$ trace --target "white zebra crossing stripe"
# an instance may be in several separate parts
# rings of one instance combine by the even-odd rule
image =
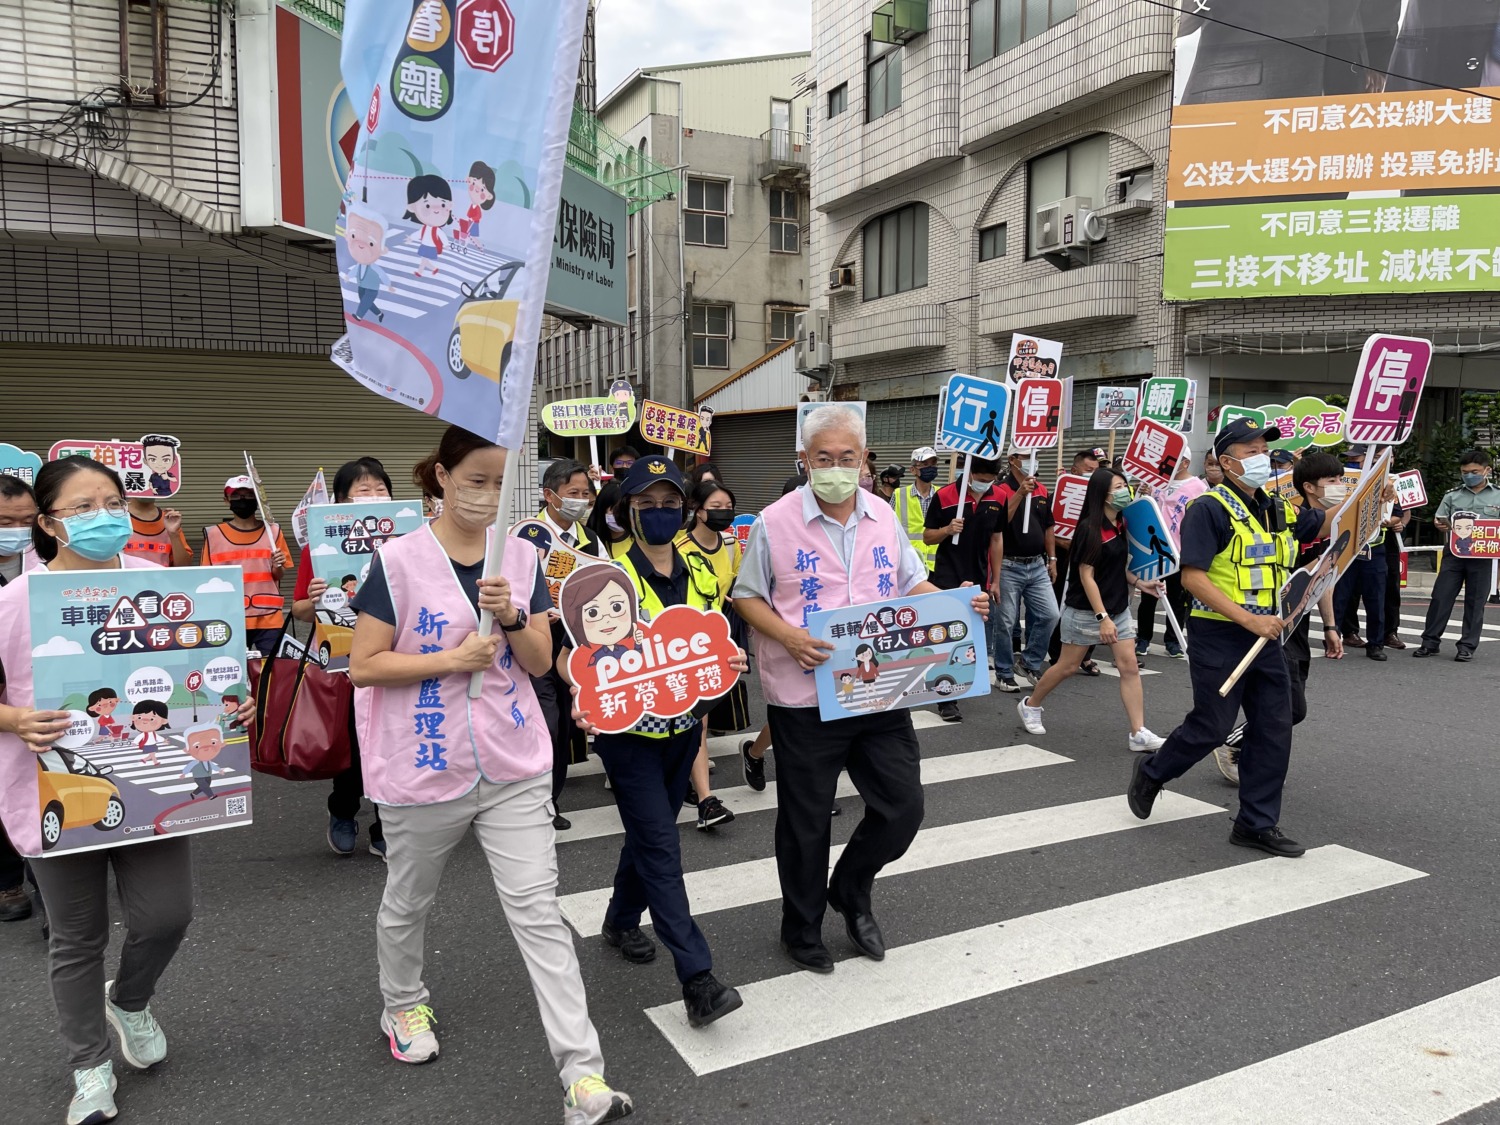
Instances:
[[[1399,632],[1408,636],[1420,638],[1425,627],[1425,617],[1402,614],[1400,620],[1413,624],[1404,624],[1399,628]],[[1481,643],[1500,640],[1500,625],[1486,623],[1482,626]],[[1441,634],[1441,639],[1455,642],[1461,638],[1461,632],[1446,631]],[[1461,606],[1460,602],[1455,606]]]
[[[906,854],[881,872],[879,877],[911,873],[979,859],[1207,815],[1223,815],[1223,808],[1165,790],[1159,797],[1149,822],[1135,818],[1119,795],[1071,804],[951,824],[921,831]],[[687,873],[684,878],[694,917],[781,897],[774,857]],[[614,889],[607,887],[561,897],[563,916],[585,937],[598,933]],[[844,850],[842,844],[830,850],[830,863],[835,862]]]
[[[977,778],[1008,772],[1064,763],[1072,760],[1024,743],[1012,746],[924,759],[921,765],[921,780],[924,785]],[[616,805],[610,804],[585,810],[564,810],[564,814],[572,823],[572,828],[557,834],[559,844],[620,834],[623,830]],[[766,789],[760,793],[745,787],[715,790],[716,795],[738,814],[776,809],[776,782],[768,782]],[[845,797],[858,795],[853,782],[846,776],[841,776],[835,796]],[[697,810],[686,806],[678,816],[678,824],[696,822]]]
[[[706,741],[710,758],[719,758],[727,756],[738,756],[741,743],[746,740],[753,740],[757,733],[754,729],[733,734],[711,737]],[[601,775],[605,772],[601,760],[591,755],[586,762],[569,766],[568,777],[576,777]],[[931,711],[914,711],[912,713],[913,727],[918,730],[950,726]]]
[[[1495,1014],[1500,1004],[1500,977],[1372,1023],[1093,1120],[1084,1125],[1262,1125],[1266,1122],[1295,1122],[1299,1125],[1437,1125],[1500,1098],[1500,1042],[1495,1035]]]
[[[1425,873],[1335,845],[1312,849],[1300,860],[1269,858],[1082,902],[891,949],[881,964],[862,958],[843,960],[830,977],[797,971],[738,987],[745,1001],[744,1015],[701,1029],[690,1029],[681,1001],[650,1008],[646,1012],[696,1075],[707,1074],[1128,956],[1424,877]]]

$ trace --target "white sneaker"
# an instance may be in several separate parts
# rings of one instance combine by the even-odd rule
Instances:
[[[629,1095],[621,1091],[612,1090],[599,1075],[589,1075],[573,1084],[566,1092],[564,1106],[564,1125],[600,1125],[629,1116],[633,1113],[633,1102]]]
[[[436,1021],[431,1008],[424,1004],[393,1013],[387,1011],[382,1013],[380,1024],[382,1032],[387,1036],[392,1056],[399,1061],[418,1065],[435,1060],[439,1053],[438,1039],[430,1028]]]
[[[1128,744],[1131,751],[1142,753],[1154,751],[1164,745],[1165,739],[1156,735],[1147,728],[1143,727],[1140,730],[1130,735]]]
[[[66,1120],[68,1125],[95,1125],[115,1119],[118,1113],[113,1095],[117,1087],[117,1081],[113,1075],[112,1062],[107,1061],[92,1069],[79,1069],[74,1071],[75,1094],[71,1100]]]
[[[1029,734],[1042,735],[1046,733],[1042,718],[1044,708],[1029,705],[1029,695],[1017,703],[1017,710],[1022,723]]]
[[[167,1055],[167,1039],[147,1007],[138,1012],[129,1012],[119,1008],[108,997],[114,981],[107,981],[105,988],[105,1013],[107,1021],[119,1037],[122,1056],[129,1065],[137,1069],[147,1069],[163,1061]]]

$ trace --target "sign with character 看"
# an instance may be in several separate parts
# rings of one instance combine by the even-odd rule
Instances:
[[[814,672],[821,719],[832,720],[987,695],[990,691],[984,624],[970,602],[976,590],[965,588],[906,597],[897,601],[863,604],[808,614],[808,631],[816,638],[830,642],[835,649]]]

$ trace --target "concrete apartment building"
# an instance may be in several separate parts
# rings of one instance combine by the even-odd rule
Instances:
[[[1162,299],[1162,252],[1177,13],[1162,5],[1131,0],[902,0],[889,4],[813,0],[815,106],[812,194],[812,304],[830,315],[833,366],[830,398],[867,400],[871,444],[889,461],[932,439],[936,390],[953,370],[999,375],[1013,331],[1035,333],[1065,343],[1064,373],[1077,379],[1068,450],[1108,439],[1091,429],[1095,386],[1157,374],[1196,377],[1200,402],[1255,404],[1307,394],[1348,393],[1361,343],[1374,330],[1432,337],[1440,352],[1428,381],[1422,417],[1453,417],[1461,390],[1500,388],[1500,367],[1491,355],[1500,297],[1478,294],[1243,299],[1168,303]],[[1103,239],[1067,258],[1038,253],[1038,212],[1066,197],[1085,197],[1103,225]],[[905,44],[873,42],[871,16],[893,9]],[[1209,410],[1199,408],[1193,446],[1205,445]],[[846,283],[829,288],[835,269]]]
[[[687,405],[793,337],[795,315],[808,307],[809,109],[805,78],[812,56],[796,53],[646,68],[635,72],[599,102],[596,115],[618,150],[621,143],[655,168],[674,169],[671,193],[654,191],[667,177],[643,174],[633,188],[628,158],[605,168],[602,178],[633,200],[627,235],[629,324],[625,330],[601,327],[579,330],[559,322],[543,342],[538,374],[542,401],[601,393],[616,379],[629,379],[640,397]],[[552,439],[552,453],[575,452],[573,443]],[[721,445],[732,438],[732,424],[713,432]]]

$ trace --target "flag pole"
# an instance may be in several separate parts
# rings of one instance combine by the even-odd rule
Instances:
[[[490,578],[501,575],[508,537],[509,515],[515,489],[517,451],[505,449],[506,461],[501,483],[499,505],[492,535],[487,546],[483,577]],[[493,634],[494,618],[490,611],[481,611],[478,630],[480,636],[489,636]],[[485,672],[477,671],[472,674],[469,687],[469,698],[476,699],[480,697]]]

